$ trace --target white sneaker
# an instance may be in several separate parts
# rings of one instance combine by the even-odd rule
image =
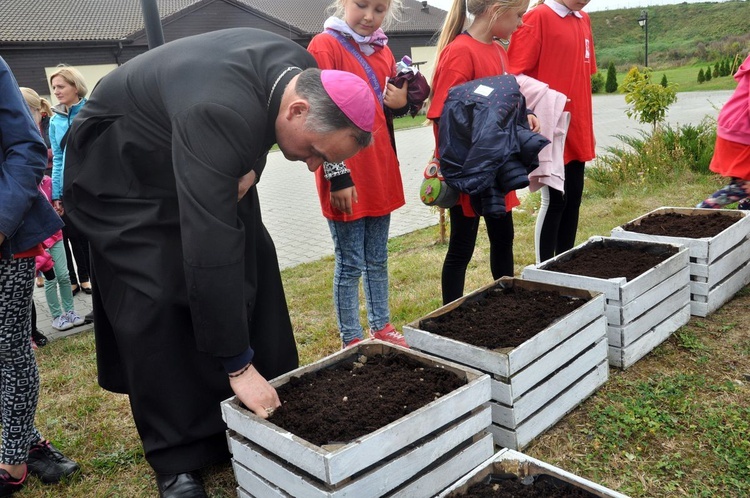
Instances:
[[[52,327],[57,330],[61,331],[68,330],[74,327],[74,324],[68,320],[67,314],[63,314],[52,320]]]
[[[73,309],[65,314],[67,320],[75,326],[80,326],[85,324],[85,320],[78,315]]]

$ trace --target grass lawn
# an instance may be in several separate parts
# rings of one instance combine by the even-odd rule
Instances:
[[[635,497],[729,497],[750,496],[750,336],[750,288],[746,288],[732,301],[708,318],[692,320],[662,345],[626,371],[612,370],[609,383],[528,447],[525,453]],[[43,486],[33,477],[19,497],[154,497],[156,491],[150,468],[144,460],[126,397],[105,392],[96,385],[96,364],[93,332],[54,341],[37,352],[43,386],[36,421],[41,433],[55,442],[65,453],[82,463],[83,475],[60,486]],[[440,306],[440,270],[446,247],[438,242],[438,228],[433,226],[389,241],[392,321],[398,328]],[[331,303],[332,257],[283,271],[283,276],[302,364],[308,364],[340,349]],[[687,175],[661,185],[624,187],[609,197],[586,196],[583,203],[578,243],[593,235],[608,235],[611,229],[660,206],[692,206],[721,183],[716,177]],[[540,197],[532,193],[514,213],[516,274],[533,261],[533,230]],[[487,243],[483,228],[467,276],[466,292],[490,282]],[[217,498],[237,496],[231,467],[222,465],[207,476],[208,495]]]

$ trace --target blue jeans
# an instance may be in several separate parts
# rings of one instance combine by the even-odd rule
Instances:
[[[388,288],[387,247],[390,219],[390,214],[379,217],[367,217],[348,222],[328,221],[334,243],[335,263],[333,286],[333,296],[338,325],[342,341],[346,344],[356,338],[364,338],[359,315],[359,281],[362,276],[369,328],[375,331],[382,329],[390,320]]]

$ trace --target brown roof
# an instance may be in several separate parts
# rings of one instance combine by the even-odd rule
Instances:
[[[144,27],[141,1],[130,0],[0,0],[0,42],[90,41],[123,39],[142,31]],[[287,26],[301,34],[319,32],[327,16],[326,9],[332,0],[157,0],[160,17],[167,22],[171,16],[179,17],[183,12],[198,5],[221,1],[249,9],[257,15],[283,26]],[[422,2],[417,0],[405,0],[402,20],[389,28],[388,33],[437,32],[440,28],[446,13],[432,5],[427,12],[421,10]]]

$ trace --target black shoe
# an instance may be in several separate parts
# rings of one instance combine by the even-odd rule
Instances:
[[[25,472],[24,476],[19,479],[13,478],[5,469],[0,469],[0,497],[10,496],[11,495],[23,488],[24,484],[27,475]]]
[[[36,476],[43,482],[49,484],[58,482],[65,477],[69,477],[80,470],[79,465],[66,457],[47,440],[44,440],[34,445],[30,448],[27,462],[28,472]]]
[[[81,286],[77,284],[72,284],[71,287],[71,291],[73,296],[76,296],[81,290]]]
[[[176,474],[156,474],[156,479],[160,498],[207,498],[202,479],[198,472],[187,472]]]
[[[42,347],[46,345],[48,343],[48,339],[43,333],[38,330],[33,330],[32,333],[32,337],[33,341],[37,344],[38,347]]]
[[[94,313],[93,311],[85,315],[84,319],[84,323],[86,324],[95,322],[94,321]]]

